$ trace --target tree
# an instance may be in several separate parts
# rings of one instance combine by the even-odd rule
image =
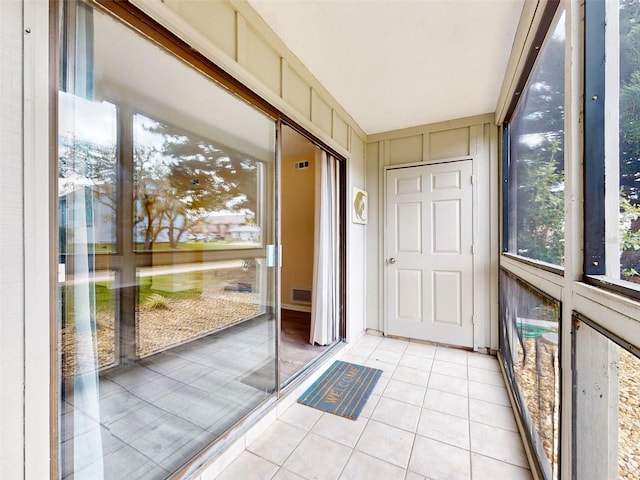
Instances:
[[[620,135],[620,203],[621,273],[622,277],[631,280],[638,275],[640,260],[638,241],[640,234],[640,217],[637,213],[640,209],[640,3],[636,0],[620,0],[620,119],[619,123]]]
[[[547,41],[521,99],[512,124],[511,157],[513,161],[510,196],[514,201],[515,214],[516,252],[521,255],[562,266],[564,255],[564,40],[561,35],[552,35]]]
[[[548,149],[540,149],[538,153],[521,159],[519,170],[521,174],[518,191],[518,205],[521,210],[518,216],[518,253],[528,257],[554,264],[561,265],[564,254],[564,190],[563,186],[564,176],[563,171],[559,168],[555,156],[560,150],[560,140],[546,140],[550,145]]]
[[[96,244],[100,241],[115,245],[116,217],[116,176],[117,150],[115,144],[100,144],[77,138],[75,134],[64,133],[60,135],[58,155],[58,169],[59,187],[61,196],[60,203],[67,204],[67,197],[75,195],[82,188],[86,194],[91,196],[92,216],[98,210],[102,215],[98,218],[92,217],[98,232],[102,232],[102,237],[97,239]],[[70,226],[60,224],[60,244],[62,248],[66,248]],[[98,209],[94,206],[100,204],[103,208]]]
[[[144,118],[143,128],[162,139],[161,147],[151,147],[137,144],[135,148],[136,224],[144,233],[144,249],[151,249],[161,232],[165,231],[171,247],[176,248],[184,234],[197,228],[203,218],[216,211],[242,212],[254,217],[257,210],[259,169],[258,162],[240,153],[193,134],[188,134],[179,128]]]

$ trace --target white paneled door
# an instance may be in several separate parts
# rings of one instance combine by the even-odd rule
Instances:
[[[468,347],[473,347],[473,194],[472,159],[438,164],[388,170],[387,176],[386,219],[386,276],[387,334]]]

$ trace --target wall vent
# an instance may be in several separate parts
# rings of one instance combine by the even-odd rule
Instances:
[[[299,170],[309,168],[309,161],[307,160],[302,161],[294,162],[294,170]]]
[[[310,288],[291,288],[291,299],[292,303],[296,304],[307,305],[312,305],[312,293]]]

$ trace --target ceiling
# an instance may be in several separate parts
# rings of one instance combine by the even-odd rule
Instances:
[[[495,109],[524,0],[248,0],[251,5],[320,82],[348,112],[366,133],[370,134],[491,112]]]

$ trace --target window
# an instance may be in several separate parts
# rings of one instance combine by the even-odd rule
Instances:
[[[508,379],[511,385],[531,444],[544,478],[548,480],[559,478],[559,446],[560,398],[560,303],[548,297],[503,269],[500,275],[500,348],[504,361]]]
[[[565,32],[564,15],[560,10],[556,15],[542,46],[512,115],[507,124],[508,137],[505,170],[505,226],[506,236],[503,247],[505,251],[530,259],[558,266],[564,265],[564,57]]]
[[[271,398],[276,388],[275,254],[267,256],[275,235],[275,159],[276,121],[99,9],[77,2],[60,2],[64,15],[58,109],[58,210],[60,263],[58,341],[60,346],[59,451],[60,479],[168,478],[260,404]]]
[[[608,2],[587,2],[585,8],[585,129],[585,273],[636,296],[640,288],[640,54],[640,4],[630,0]]]

